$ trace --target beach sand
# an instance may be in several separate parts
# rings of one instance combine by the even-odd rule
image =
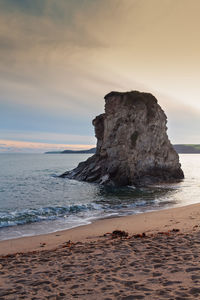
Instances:
[[[119,218],[101,220],[89,225],[50,234],[5,241],[0,242],[0,299],[108,299],[175,299],[179,300],[188,299],[200,299],[200,203],[199,204]],[[129,236],[123,235],[111,234],[115,230],[127,231]]]

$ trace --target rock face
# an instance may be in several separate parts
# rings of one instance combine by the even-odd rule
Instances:
[[[105,113],[98,116],[92,121],[95,128],[95,135],[97,139],[97,145],[96,154],[84,162],[82,162],[73,170],[65,173],[60,176],[83,181],[94,182],[105,185],[117,186],[134,185],[147,185],[157,183],[177,181],[185,177],[180,165],[178,155],[171,144],[166,133],[167,129],[166,125],[167,121],[166,115],[158,104],[156,99],[152,94],[135,91],[129,92],[111,92],[105,96]]]

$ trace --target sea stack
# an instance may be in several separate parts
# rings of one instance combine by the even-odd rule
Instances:
[[[124,186],[128,185],[143,186],[160,183],[177,181],[184,178],[184,175],[180,165],[178,155],[169,141],[167,134],[167,118],[153,94],[136,91],[124,92],[115,92],[113,91],[105,96],[105,113],[98,116],[93,120],[97,142],[96,154],[85,161],[80,163],[76,168],[61,175],[61,177],[67,177],[67,178],[113,186]]]

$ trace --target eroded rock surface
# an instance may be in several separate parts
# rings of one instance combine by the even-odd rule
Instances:
[[[167,120],[165,113],[158,104],[156,99],[152,94],[135,91],[129,92],[111,92],[105,96],[105,113],[98,116],[92,121],[95,128],[95,135],[97,139],[97,153],[84,162],[80,163],[77,168],[64,173],[61,177],[65,177],[78,180],[98,183],[106,185],[118,186],[133,185],[145,185],[164,182],[170,182],[182,179],[184,175],[180,165],[178,155],[168,139],[166,126]]]

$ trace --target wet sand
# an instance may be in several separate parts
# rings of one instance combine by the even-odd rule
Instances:
[[[0,299],[114,299],[175,299],[179,300],[190,299],[200,299],[200,205],[196,204],[185,207],[115,219],[102,220],[90,225],[53,234],[0,242],[1,255],[0,260]],[[112,234],[113,230],[125,230],[129,236],[123,235]],[[29,247],[33,247],[31,253]],[[13,251],[17,249],[22,251]]]

